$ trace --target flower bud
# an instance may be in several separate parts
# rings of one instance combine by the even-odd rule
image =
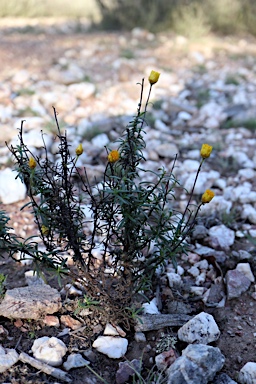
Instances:
[[[47,236],[49,233],[49,228],[47,226],[43,225],[41,227],[42,234],[45,236]]]
[[[201,149],[200,153],[202,158],[204,159],[209,157],[212,151],[212,149],[213,147],[207,144],[203,144],[201,148]]]
[[[118,150],[112,150],[108,155],[108,161],[111,163],[113,163],[119,160],[120,156]]]
[[[153,70],[152,70],[148,79],[151,85],[155,84],[158,80],[160,75],[160,73]]]
[[[77,147],[75,153],[76,151],[76,155],[79,156],[83,153],[83,148],[81,142]]]
[[[213,191],[208,189],[207,189],[202,196],[201,200],[203,204],[204,203],[208,203],[213,199],[215,195]]]
[[[32,157],[30,157],[29,160],[29,168],[32,169],[36,169],[34,168],[38,165],[37,164],[34,158]]]

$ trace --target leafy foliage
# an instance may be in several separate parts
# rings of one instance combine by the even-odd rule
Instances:
[[[18,250],[34,258],[36,271],[40,274],[43,264],[49,271],[54,271],[60,281],[63,274],[70,274],[83,285],[86,293],[85,297],[90,298],[90,302],[104,305],[106,318],[125,321],[138,311],[133,302],[134,293],[148,291],[153,283],[156,270],[171,259],[175,266],[178,253],[186,250],[186,239],[192,230],[199,210],[204,201],[195,207],[191,205],[191,200],[197,178],[205,158],[209,157],[212,147],[204,143],[201,152],[202,159],[183,215],[175,209],[175,189],[180,186],[174,175],[175,159],[170,173],[163,168],[155,172],[145,169],[144,151],[146,147],[144,127],[151,90],[160,75],[156,72],[151,71],[158,76],[155,82],[150,81],[150,86],[143,111],[144,79],[141,84],[141,92],[136,115],[126,128],[123,134],[116,144],[118,149],[110,151],[106,148],[106,166],[102,181],[98,184],[89,182],[85,167],[82,171],[76,165],[78,157],[83,153],[82,143],[72,152],[77,155],[72,155],[66,133],[61,133],[55,108],[54,113],[57,131],[55,140],[59,142],[56,159],[50,160],[42,135],[44,155],[40,158],[31,152],[23,139],[23,121],[19,133],[19,145],[9,148],[16,160],[16,167],[20,178],[26,184],[30,201],[27,205],[32,209],[45,250],[39,250],[38,243],[31,238],[21,241],[14,236],[10,238],[7,226],[8,219],[3,213],[0,217],[2,221],[0,237],[4,246],[11,253]],[[89,202],[91,217],[86,217],[83,210],[84,201]],[[75,268],[69,268],[67,251],[72,257]],[[88,223],[92,224],[92,230],[88,232]],[[204,147],[210,150],[205,154]]]

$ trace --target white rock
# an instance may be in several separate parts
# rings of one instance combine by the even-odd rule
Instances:
[[[197,277],[200,273],[199,269],[195,266],[192,266],[187,272],[193,276],[193,277]]]
[[[81,205],[80,207],[83,212],[83,214],[86,216],[84,217],[90,218],[92,217],[92,213],[93,213],[91,209],[91,205],[87,204],[89,205]]]
[[[13,257],[23,265],[31,265],[33,262],[33,257],[29,255],[23,254],[23,253],[19,251],[15,253]]]
[[[250,236],[254,237],[255,239],[256,237],[256,229],[250,229],[249,232]]]
[[[194,172],[198,170],[200,164],[199,161],[195,160],[190,160],[188,159],[184,161],[182,165],[182,171],[183,173],[187,173]]]
[[[64,87],[60,90],[56,90],[52,92],[46,92],[40,95],[40,101],[42,102],[46,109],[50,109],[53,104],[58,112],[60,109],[61,111],[68,112],[73,111],[76,107],[78,103],[78,100],[72,95],[67,93],[66,91],[66,87]]]
[[[238,171],[238,175],[245,179],[251,179],[255,178],[255,171],[253,169],[249,168],[243,168],[245,169],[241,169]]]
[[[204,260],[201,260],[196,263],[195,262],[195,267],[200,268],[198,269],[204,270],[208,269],[209,265],[208,261],[206,259],[202,259]]]
[[[136,332],[134,336],[135,341],[138,343],[146,342],[147,341],[146,338],[145,334],[142,332]]]
[[[172,272],[168,273],[167,272],[167,277],[169,282],[169,286],[172,287],[176,285],[180,285],[181,283],[181,278],[179,274]]]
[[[256,193],[255,191],[251,191],[246,195],[244,195],[240,196],[239,201],[242,203],[255,203],[256,201]]]
[[[23,137],[24,141],[28,147],[42,148],[45,143],[46,148],[49,149],[52,144],[53,137],[52,136],[50,133],[44,134],[43,138],[42,140],[42,135],[40,131],[34,130],[33,130],[28,131],[30,132],[24,133]]]
[[[84,293],[83,292],[72,285],[73,284],[68,283],[70,284],[66,284],[65,287],[65,291],[70,295],[76,296],[80,296]]]
[[[242,218],[245,219],[249,220],[252,224],[256,224],[256,209],[250,204],[245,204],[244,203],[243,208],[241,215]]]
[[[109,143],[109,139],[107,135],[104,133],[102,133],[94,137],[91,141],[94,146],[104,149],[104,145],[105,146]]]
[[[19,356],[15,349],[4,349],[0,344],[0,373],[2,373],[4,372],[17,362],[19,358]]]
[[[215,180],[214,185],[215,186],[222,190],[224,190],[226,188],[227,182],[226,180],[222,179],[217,179],[219,180]]]
[[[26,82],[30,80],[31,76],[30,72],[29,71],[24,69],[25,70],[18,70],[13,77],[12,80],[15,84],[23,85],[27,83]]]
[[[74,353],[70,355],[69,355],[66,362],[65,361],[63,365],[66,371],[68,371],[73,368],[78,368],[83,367],[90,364],[90,362],[84,359],[80,353]]]
[[[220,225],[209,228],[209,236],[214,240],[216,240],[220,247],[225,248],[227,248],[234,244],[235,236],[235,232],[224,225]]]
[[[224,196],[215,196],[212,201],[208,204],[203,205],[200,210],[200,214],[206,215],[210,215],[217,212],[230,213],[230,211],[232,207],[232,202]]]
[[[73,63],[68,65],[68,69],[64,70],[62,69],[60,65],[56,65],[54,68],[50,68],[49,72],[48,70],[48,75],[50,79],[51,79],[55,82],[70,85],[68,84],[76,83],[82,81],[85,75],[84,71],[77,65],[77,64]]]
[[[190,292],[194,294],[199,296],[203,295],[205,289],[204,287],[192,286],[190,288]]]
[[[204,125],[208,128],[218,128],[221,121],[222,122],[226,118],[226,114],[223,111],[223,107],[213,101],[209,101],[211,102],[204,104],[200,111],[200,113],[199,118],[201,122],[204,122]]]
[[[248,158],[248,157],[245,152],[239,151],[235,151],[234,148],[231,148],[232,152],[231,156],[235,158],[236,162],[241,166],[245,168],[254,168],[254,162]]]
[[[179,112],[177,118],[178,116],[178,119],[186,121],[190,120],[192,117],[193,116],[189,113],[184,111],[180,111],[182,112]]]
[[[83,118],[78,122],[77,131],[77,135],[79,136],[83,136],[87,133],[91,131],[93,127],[93,125],[87,118]]]
[[[245,200],[244,202],[248,202],[248,198],[247,196],[250,194],[252,186],[250,183],[247,182],[243,184],[232,189],[231,198],[232,201],[238,201],[243,202],[244,199]],[[246,199],[243,198],[245,198],[246,196]]]
[[[197,315],[182,326],[178,331],[178,335],[179,339],[188,343],[196,343],[207,344],[218,339],[220,335],[219,329],[212,315],[208,314],[204,312]]]
[[[144,313],[151,314],[158,314],[160,313],[157,307],[156,302],[156,298],[152,299],[149,303],[144,303],[142,306],[144,310]]]
[[[239,263],[238,265],[237,263],[236,270],[237,270],[242,273],[252,282],[256,281],[255,280],[255,278],[251,270],[250,264],[248,263]]]
[[[0,172],[0,199],[3,204],[9,204],[22,200],[24,200],[26,196],[26,188],[19,178],[16,178],[17,174],[18,175],[16,171],[13,171],[9,168],[7,168],[1,171]]]
[[[189,159],[196,159],[200,158],[200,150],[198,149],[193,149],[195,150],[190,150],[185,154],[183,155],[185,156]]]
[[[256,382],[256,363],[254,362],[247,362],[242,368],[239,373],[238,376],[239,383],[244,384],[255,384]]]
[[[187,260],[189,263],[194,265],[197,261],[198,262],[199,259],[200,261],[200,256],[198,254],[190,252],[188,252],[188,256]]]
[[[179,266],[177,268],[177,272],[181,277],[184,273],[185,272],[183,267]]]
[[[173,264],[168,264],[166,268],[166,271],[169,273],[175,273],[176,275],[176,270],[173,266]],[[185,271],[183,267],[179,266],[177,266],[177,274],[181,276],[183,275]]]
[[[174,158],[176,154],[180,153],[179,152],[178,148],[175,144],[171,143],[163,143],[165,144],[161,144],[155,147],[155,150],[159,156],[169,158]]]
[[[43,129],[45,124],[45,119],[41,117],[35,116],[27,116],[29,117],[24,117],[24,123],[23,127],[27,130],[34,130],[39,134],[40,134],[41,139],[41,143],[40,146],[42,146],[42,139],[40,129]],[[19,119],[15,121],[14,127],[17,128],[20,124],[20,119]],[[26,131],[23,135],[27,135]],[[26,141],[24,139],[24,142],[28,145]]]
[[[170,129],[162,120],[158,119],[156,119],[155,124],[155,129],[156,129],[160,131],[170,133]]]
[[[197,181],[194,191],[195,194],[202,194],[206,191],[204,190],[211,188],[215,181],[216,180],[220,177],[220,173],[212,170],[208,172],[200,172]],[[196,172],[194,172],[188,175],[187,174],[183,175],[181,179],[184,184],[184,188],[190,192],[192,189],[196,175]]]
[[[43,279],[36,274],[34,270],[30,270],[25,272],[25,278],[27,285],[44,285],[45,283]]]
[[[66,354],[67,350],[67,348],[65,344],[59,339],[55,337],[51,337],[44,336],[34,341],[32,348],[33,356],[37,359],[52,366],[58,366],[62,364],[62,359],[65,354]]]
[[[199,255],[204,255],[206,256],[211,254],[214,253],[214,249],[206,246],[202,246],[201,244],[196,243],[196,253]]]
[[[96,86],[94,84],[86,82],[81,83],[73,84],[72,84],[68,86],[68,90],[77,98],[83,100],[88,98],[94,94],[96,90]]]
[[[107,323],[105,327],[103,335],[104,333],[104,335],[113,336],[119,336],[119,334],[115,327],[114,327],[109,323]]]
[[[202,272],[201,272],[199,276],[196,277],[196,279],[195,284],[199,286],[205,282],[206,276],[206,272],[204,271]]]
[[[93,346],[95,348],[100,352],[106,355],[110,358],[114,358],[118,359],[125,355],[128,345],[128,340],[124,338],[111,336],[100,336],[94,341]]]

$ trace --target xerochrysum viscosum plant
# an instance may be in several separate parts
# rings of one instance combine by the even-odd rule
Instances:
[[[152,88],[158,82],[160,74],[153,70],[148,78],[149,84],[148,94],[144,102],[145,83],[142,79],[140,97],[136,115],[126,128],[122,136],[115,144],[115,149],[107,149],[106,158],[106,167],[100,185],[89,181],[84,166],[84,172],[77,168],[77,160],[84,152],[82,142],[75,149],[69,146],[66,132],[61,133],[58,123],[57,114],[54,108],[57,129],[56,138],[59,142],[57,162],[50,160],[45,145],[43,145],[44,156],[40,158],[31,152],[23,140],[22,125],[19,136],[20,142],[18,146],[10,149],[16,159],[17,169],[21,178],[27,186],[30,202],[38,229],[46,250],[45,258],[41,253],[40,262],[49,261],[59,273],[68,271],[65,253],[70,250],[75,264],[79,266],[79,278],[85,285],[87,294],[91,297],[104,301],[105,306],[109,306],[111,314],[128,307],[131,303],[134,292],[144,290],[152,283],[155,270],[169,260],[176,261],[178,255],[184,248],[186,238],[192,230],[201,206],[213,199],[214,193],[208,189],[203,195],[201,202],[195,207],[191,202],[197,178],[204,161],[209,157],[212,149],[210,145],[204,143],[201,149],[201,161],[184,213],[175,210],[175,189],[179,184],[174,174],[176,157],[171,170],[161,168],[156,172],[147,169],[144,154],[146,143],[146,135],[144,130],[147,120],[147,110]],[[85,217],[82,207],[83,201],[89,202],[91,217]],[[88,231],[88,221],[91,229]]]

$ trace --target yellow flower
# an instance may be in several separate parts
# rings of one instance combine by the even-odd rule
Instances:
[[[112,150],[108,155],[108,161],[111,163],[118,161],[120,157],[118,150]]]
[[[158,80],[160,75],[160,73],[153,70],[152,70],[148,79],[151,85],[155,84]]]
[[[213,199],[215,195],[213,191],[208,189],[207,189],[202,196],[201,200],[203,204],[204,203],[208,203]]]
[[[212,149],[213,147],[207,144],[202,144],[201,150],[200,153],[202,158],[204,159],[209,157],[212,151]]]
[[[76,151],[76,155],[79,156],[83,153],[83,148],[81,142],[77,147],[75,153]]]
[[[32,157],[30,157],[29,160],[29,167],[30,169],[34,169],[37,165],[37,164],[34,158]]]
[[[43,225],[41,227],[42,234],[45,236],[47,236],[49,233],[49,228],[47,226]]]

